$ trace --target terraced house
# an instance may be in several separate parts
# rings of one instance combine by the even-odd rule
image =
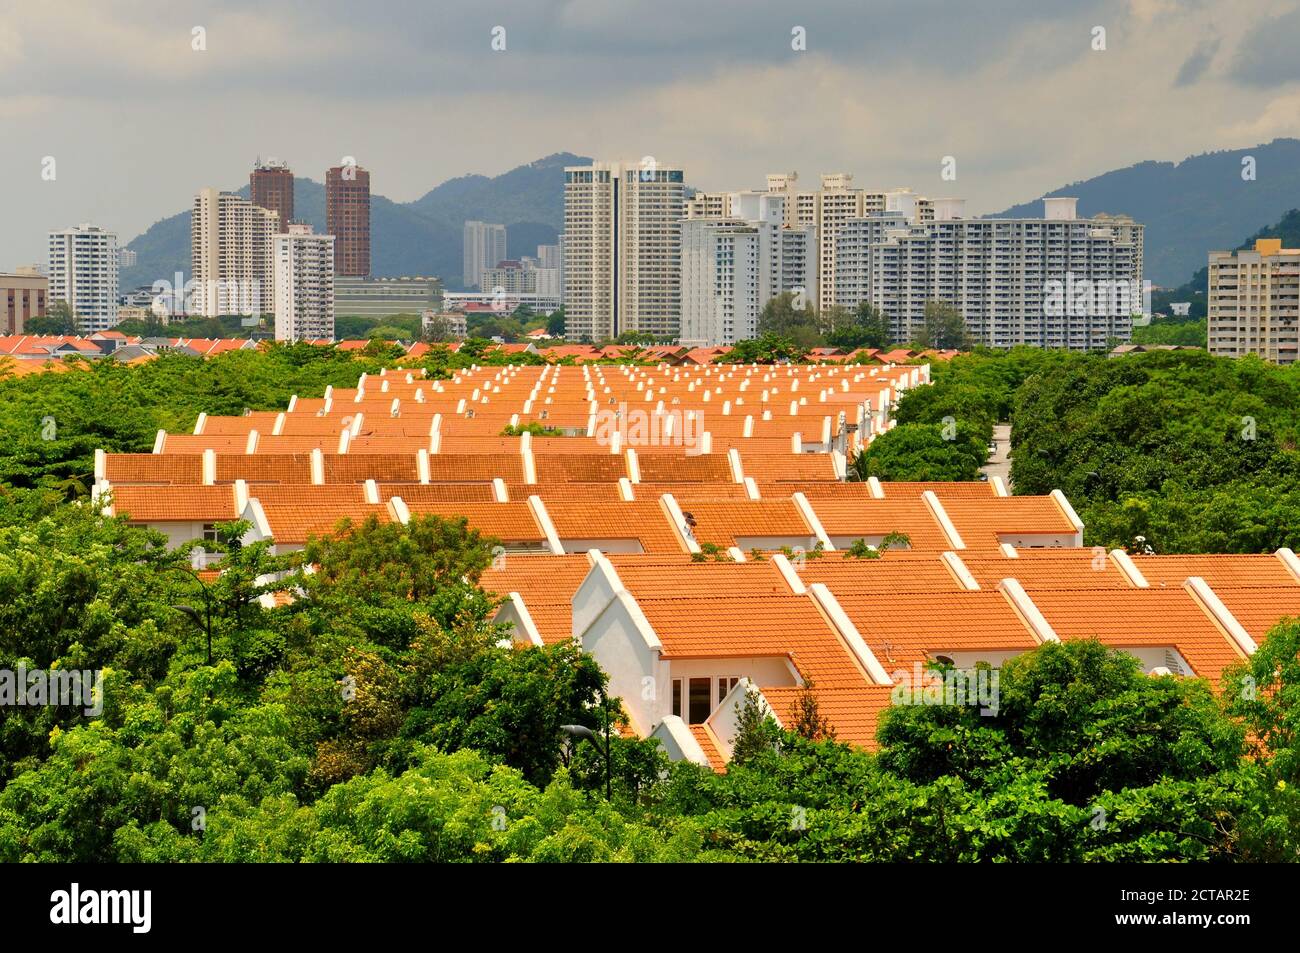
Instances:
[[[1137,556],[1083,546],[1084,527],[1064,494],[1011,495],[1003,482],[907,483],[850,480],[852,456],[894,425],[889,411],[901,392],[928,383],[929,366],[883,363],[812,366],[617,365],[469,367],[439,381],[398,367],[313,398],[292,397],[283,411],[200,417],[190,433],[158,432],[152,454],[97,454],[95,496],[106,509],[164,533],[203,566],[218,523],[242,517],[251,540],[268,539],[280,553],[301,548],[345,519],[405,522],[424,514],[461,519],[499,543],[481,585],[501,598],[497,614],[520,647],[575,641],[601,663],[636,735],[658,738],[670,754],[723,770],[730,757],[741,699],[753,697],[780,722],[790,724],[799,699],[810,690],[841,740],[870,748],[880,714],[889,705],[916,703],[935,666],[987,681],[1007,659],[1047,642],[1092,638],[1137,657],[1145,672],[1220,681],[1224,668],[1250,655],[1272,624],[1300,612],[1300,559],[1287,548],[1265,556]],[[544,429],[511,436],[530,423]]]

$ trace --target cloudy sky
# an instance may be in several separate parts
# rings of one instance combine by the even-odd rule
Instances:
[[[708,189],[759,187],[766,171],[850,171],[858,185],[967,197],[972,212],[995,211],[1070,182],[1146,159],[1177,160],[1191,154],[1300,135],[1300,0],[637,0],[297,0],[58,0],[0,0],[0,269],[43,260],[47,230],[87,220],[117,231],[123,241],[186,206],[199,186],[238,187],[256,156],[276,155],[312,179],[349,154],[371,170],[373,190],[401,202],[416,198],[447,178],[471,172],[492,175],[558,150],[607,158],[654,158],[686,167],[688,184]],[[939,180],[944,156],[956,158],[957,182]],[[806,33],[806,52],[791,49],[795,26]],[[505,52],[491,49],[495,27],[504,27]],[[55,158],[55,180],[41,178],[46,156]],[[1095,27],[1105,28],[1105,51],[1093,50]],[[194,50],[196,27],[207,49]]]

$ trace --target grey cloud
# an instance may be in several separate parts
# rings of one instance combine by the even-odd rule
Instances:
[[[1261,87],[1282,85],[1300,80],[1300,60],[1297,56],[1297,50],[1300,46],[1300,8],[1258,24],[1249,31],[1238,46],[1231,68],[1231,76],[1244,84]]]
[[[1211,64],[1221,44],[1220,38],[1216,37],[1202,42],[1183,63],[1175,79],[1175,85],[1180,87],[1192,85],[1203,76]]]

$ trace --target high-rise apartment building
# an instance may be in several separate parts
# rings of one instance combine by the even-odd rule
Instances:
[[[819,310],[834,304],[838,232],[846,222],[895,210],[911,221],[925,222],[933,220],[933,208],[930,200],[904,189],[881,191],[853,188],[851,174],[842,172],[821,175],[817,191],[800,191],[797,186],[799,175],[793,172],[771,173],[766,176],[766,194],[783,198],[783,222],[786,227],[813,227],[817,238],[816,259],[816,284],[820,292],[814,301]],[[726,205],[727,197],[739,193],[711,193],[697,195],[693,212],[736,218],[734,211]]]
[[[814,226],[784,227],[785,197],[761,192],[724,193],[722,206],[730,212],[730,218],[686,218],[682,223],[681,278],[682,297],[680,343],[691,347],[727,345],[757,336],[759,315],[769,300],[785,291],[793,291],[810,304],[816,300],[816,244]]]
[[[79,331],[86,333],[107,330],[117,323],[119,260],[116,234],[89,224],[49,232],[48,302],[65,301],[76,317]]]
[[[369,276],[371,272],[370,173],[354,163],[328,169],[326,176],[326,201],[327,231],[335,237],[335,274],[341,276]]]
[[[542,245],[537,246],[538,267],[545,269],[558,269],[562,267],[561,246],[558,244]]]
[[[675,339],[680,329],[680,222],[684,213],[684,173],[680,168],[647,162],[602,163],[565,169],[565,220],[563,262],[563,288],[567,335],[575,339],[602,340],[628,331]]]
[[[485,270],[495,267],[507,257],[507,231],[505,225],[475,221],[464,222],[463,239],[463,268],[462,281],[466,288],[491,289],[483,287],[483,274]]]
[[[538,294],[537,282],[538,271],[530,262],[514,260],[502,260],[496,266],[482,270],[481,291],[499,295]]]
[[[211,317],[234,314],[255,316],[274,311],[274,239],[278,226],[278,213],[262,208],[234,193],[204,187],[195,197],[192,209],[191,230],[193,291],[188,306],[190,313]]]
[[[1207,315],[1208,319],[1207,346],[1210,354],[1236,357],[1251,353],[1277,364],[1294,364],[1300,352],[1300,249],[1285,249],[1280,239],[1258,239],[1252,250],[1210,252],[1208,260]]]
[[[537,271],[536,288],[539,295],[550,297],[563,298],[563,270],[562,245],[557,243],[552,245],[539,245],[537,249]]]
[[[287,164],[273,157],[264,161],[258,158],[250,175],[250,200],[256,206],[279,213],[277,233],[285,233],[290,222],[294,221],[294,176]]]
[[[26,322],[32,318],[45,315],[47,307],[49,283],[47,277],[34,266],[19,267],[14,273],[0,274],[0,308],[5,308],[0,314],[0,333],[8,335],[24,333]]]
[[[1030,346],[1091,350],[1130,340],[1133,315],[1143,311],[1141,225],[1127,221],[1123,230],[1113,227],[1109,220],[1079,219],[1074,198],[1046,198],[1043,219],[966,219],[963,199],[933,200],[933,222],[915,223],[899,211],[842,223],[837,240],[837,282],[833,294],[836,303],[851,308],[866,300],[890,319],[892,337],[900,342],[914,339],[924,320],[926,303],[945,302],[958,308],[974,341],[993,347]]]
[[[286,233],[277,234],[274,239],[275,340],[292,341],[334,338],[334,252],[335,236],[314,234],[311,225],[291,222]]]

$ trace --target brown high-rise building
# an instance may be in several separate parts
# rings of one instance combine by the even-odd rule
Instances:
[[[286,164],[275,159],[269,159],[264,162],[259,158],[250,176],[250,201],[255,205],[279,214],[278,232],[287,233],[288,225],[294,219],[294,179],[293,174]]]
[[[370,214],[370,181],[368,171],[355,164],[328,169],[326,177],[326,212],[328,233],[334,236],[335,275],[368,277],[371,271]]]

